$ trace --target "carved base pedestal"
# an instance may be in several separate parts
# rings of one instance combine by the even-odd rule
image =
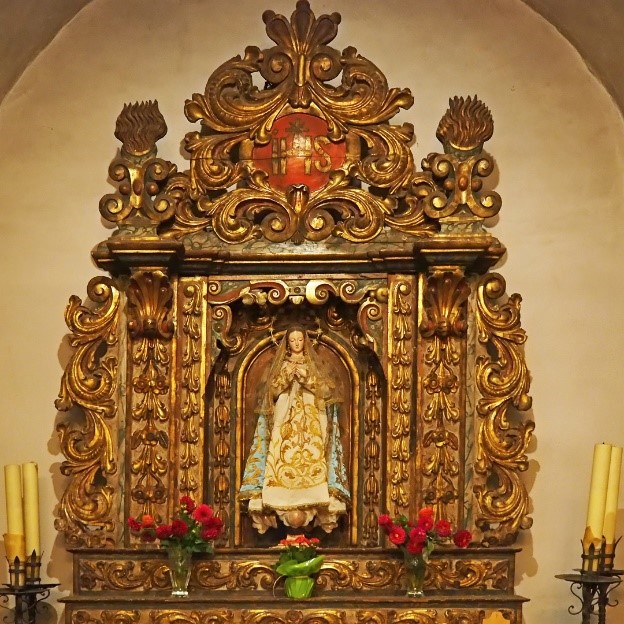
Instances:
[[[312,598],[296,602],[285,597],[283,584],[270,565],[276,561],[276,552],[242,549],[198,557],[194,562],[189,597],[175,599],[170,593],[165,553],[159,551],[111,550],[74,551],[74,593],[65,599],[67,624],[521,624],[523,598],[514,594],[513,587],[515,548],[474,548],[466,550],[449,549],[435,552],[428,566],[424,597],[407,598],[402,557],[398,549],[384,550],[328,549]]]

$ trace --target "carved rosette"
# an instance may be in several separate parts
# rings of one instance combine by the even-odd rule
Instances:
[[[202,397],[205,389],[206,315],[204,284],[202,280],[181,279],[179,285],[179,299],[181,340],[178,345],[181,349],[180,414],[180,425],[178,435],[179,474],[178,485],[180,495],[188,495],[198,500],[203,490],[203,466],[200,459],[203,455],[203,404]]]
[[[174,325],[172,318],[173,290],[168,278],[160,271],[146,271],[133,274],[128,287],[128,331],[130,338],[132,399],[130,445],[130,491],[131,501],[130,515],[137,516],[148,514],[158,518],[166,518],[168,514],[165,505],[168,499],[167,478],[169,467],[170,437],[170,403],[172,340]]]
[[[520,421],[509,416],[515,411],[528,411],[531,407],[531,399],[529,395],[530,375],[525,362],[523,347],[526,335],[520,324],[520,295],[514,294],[504,301],[505,280],[497,273],[483,277],[477,291],[476,319],[479,341],[483,346],[477,360],[476,382],[481,398],[476,405],[480,420],[477,438],[477,459],[475,465],[475,494],[479,508],[475,523],[483,533],[483,541],[495,544],[511,544],[515,539],[519,529],[529,528],[533,520],[528,516],[529,496],[519,474],[528,468],[527,450],[535,424],[529,420]]]
[[[463,395],[460,389],[464,386],[463,371],[465,367],[466,304],[469,293],[469,288],[462,274],[449,271],[435,271],[424,283],[422,318],[419,329],[423,340],[422,349],[422,406],[422,429],[420,437],[422,460],[422,482],[423,502],[435,508],[437,517],[458,521],[461,454],[463,443],[461,424],[464,418]]]
[[[56,529],[63,532],[68,543],[72,546],[101,547],[115,542],[115,500],[119,493],[117,478],[118,466],[116,461],[117,429],[114,419],[117,415],[118,322],[120,306],[120,294],[109,278],[97,277],[89,282],[87,292],[89,301],[84,306],[78,296],[71,297],[65,313],[65,321],[71,333],[69,341],[74,351],[64,373],[58,398],[55,403],[57,410],[66,411],[75,406],[81,407],[83,420],[68,419],[57,426],[61,449],[66,459],[61,466],[61,472],[70,479],[61,499],[55,523]]]
[[[415,341],[414,330],[415,311],[412,303],[415,290],[415,281],[413,277],[399,276],[390,281],[388,306],[389,314],[388,330],[390,342],[388,382],[389,388],[389,452],[390,460],[388,477],[390,482],[388,506],[390,514],[396,516],[409,512],[410,495],[408,491],[408,484],[410,476],[410,438],[411,424],[415,418],[413,412],[413,358]]]

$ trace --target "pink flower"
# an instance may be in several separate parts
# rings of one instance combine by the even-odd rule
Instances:
[[[213,516],[213,510],[209,505],[205,504],[201,504],[193,511],[192,516],[195,520],[201,524],[205,525]]]
[[[172,521],[171,528],[171,533],[172,537],[176,537],[181,538],[187,535],[189,528],[186,522],[180,519],[177,519]]]
[[[186,513],[191,514],[195,509],[195,503],[191,497],[187,496],[182,496],[179,501],[181,507]]]
[[[389,539],[393,544],[397,545],[401,545],[405,542],[406,538],[406,533],[404,529],[400,526],[394,526],[389,533]]]
[[[441,519],[436,522],[435,526],[435,530],[440,537],[445,538],[450,537],[452,530],[451,525],[446,519]]]
[[[407,542],[406,548],[409,553],[413,555],[421,554],[423,550],[424,542],[416,542],[411,540]]]
[[[453,540],[456,546],[461,548],[465,548],[469,545],[472,540],[472,535],[470,531],[466,530],[460,530],[454,535]]]

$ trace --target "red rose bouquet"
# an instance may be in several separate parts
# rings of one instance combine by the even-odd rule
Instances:
[[[192,552],[213,552],[213,541],[222,533],[223,525],[221,519],[215,516],[212,508],[206,504],[196,505],[192,498],[183,495],[179,502],[179,511],[170,524],[157,524],[152,516],[144,515],[139,519],[132,517],[128,519],[128,525],[131,531],[145,542],[153,542],[158,539],[161,546],[165,548],[177,547]]]
[[[414,523],[403,516],[393,519],[386,515],[380,515],[379,524],[388,536],[389,540],[409,555],[422,555],[426,560],[437,544],[447,542],[452,540],[457,547],[464,548],[470,544],[472,536],[469,530],[460,530],[454,533],[450,523],[446,520],[442,519],[435,521],[433,509],[428,507],[420,510],[417,521]]]

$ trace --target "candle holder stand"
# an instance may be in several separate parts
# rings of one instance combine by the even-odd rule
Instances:
[[[41,567],[41,557],[34,552],[22,562],[17,556],[14,560],[8,560],[9,566],[9,583],[0,588],[0,600],[5,604],[0,604],[0,608],[11,610],[8,604],[10,595],[14,598],[13,620],[8,616],[2,619],[12,624],[36,624],[37,608],[40,603],[49,597],[51,589],[59,585],[56,583],[41,583],[40,573]]]
[[[609,552],[605,548],[606,544],[603,536],[601,545],[598,549],[592,543],[582,555],[582,568],[578,570],[576,574],[567,574],[555,575],[558,578],[571,583],[570,592],[581,601],[581,608],[575,608],[573,604],[568,608],[568,612],[573,615],[582,614],[582,624],[590,624],[591,615],[598,614],[598,624],[606,624],[606,606],[616,606],[619,602],[610,600],[609,595],[622,581],[623,570],[614,570],[615,551],[619,538]]]

